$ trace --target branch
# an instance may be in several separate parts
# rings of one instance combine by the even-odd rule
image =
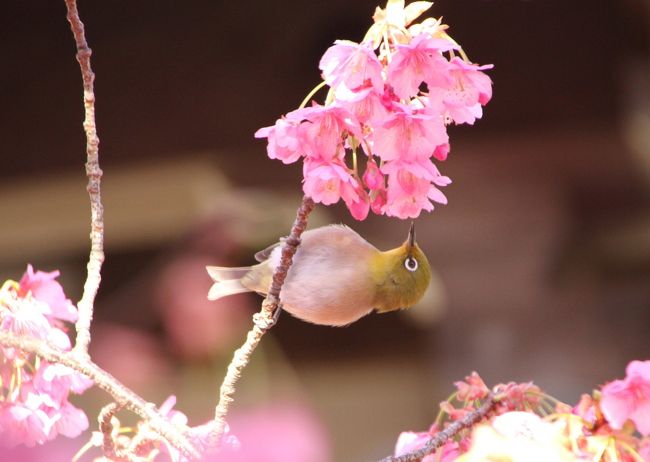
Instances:
[[[470,427],[487,416],[494,408],[500,398],[491,393],[487,397],[485,402],[477,409],[469,413],[460,420],[453,422],[445,429],[437,433],[421,449],[399,456],[388,456],[378,462],[418,462],[428,455],[434,452],[461,431]]]
[[[66,352],[52,347],[40,340],[24,337],[15,336],[7,332],[0,331],[0,345],[11,348],[17,348],[25,352],[34,354],[48,362],[62,364],[88,377],[99,387],[111,395],[119,407],[127,408],[137,414],[149,423],[150,427],[167,440],[187,457],[191,459],[198,459],[201,455],[180,429],[173,425],[157,412],[154,405],[144,400],[110,374],[99,367],[87,357],[82,357],[74,353],[74,351]]]
[[[112,420],[115,415],[120,409],[120,408],[117,404],[112,402],[102,408],[98,416],[99,428],[103,436],[102,445],[104,456],[110,458],[108,459],[122,458],[122,454],[118,454],[118,450],[115,446],[114,436],[113,438],[114,426]]]
[[[284,241],[280,262],[274,272],[271,287],[262,304],[260,311],[253,316],[254,326],[248,333],[245,343],[234,353],[233,358],[228,366],[226,375],[220,388],[220,395],[218,404],[215,409],[215,429],[212,435],[213,443],[217,444],[223,434],[226,424],[225,420],[236,389],[236,384],[240,377],[242,371],[247,365],[254,350],[257,346],[265,332],[274,325],[274,315],[280,304],[280,292],[295,254],[300,243],[300,238],[307,225],[307,219],[315,205],[312,199],[305,195],[299,208],[289,236]]]
[[[88,346],[90,342],[90,327],[93,315],[94,302],[101,279],[101,269],[104,258],[103,246],[104,234],[103,208],[100,187],[102,172],[99,165],[99,155],[98,151],[99,139],[97,135],[95,120],[95,98],[93,85],[95,76],[90,66],[90,57],[92,52],[87,43],[84,31],[84,26],[79,17],[76,0],[65,0],[67,11],[67,18],[74,36],[77,50],[76,58],[80,65],[83,83],[85,118],[83,124],[86,136],[86,146],[87,160],[85,166],[88,179],[87,189],[90,198],[91,212],[91,229],[90,233],[91,247],[87,269],[87,275],[81,300],[78,302],[79,318],[76,324],[77,333],[74,351],[87,357]]]

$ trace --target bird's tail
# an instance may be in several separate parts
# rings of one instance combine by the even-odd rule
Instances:
[[[235,268],[211,266],[207,266],[206,268],[209,275],[215,282],[210,289],[207,298],[210,300],[215,300],[229,295],[251,291],[251,289],[245,287],[241,282],[242,278],[251,271],[252,267],[235,267]]]

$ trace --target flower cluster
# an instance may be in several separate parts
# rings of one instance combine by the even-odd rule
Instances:
[[[423,462],[483,462],[489,460],[508,462],[574,462],[583,461],[606,462],[650,462],[650,361],[633,361],[628,366],[626,379],[610,382],[591,395],[583,395],[579,403],[573,407],[551,398],[531,383],[512,383],[496,385],[492,392],[498,401],[487,418],[471,430],[463,430],[431,454],[424,457]],[[475,411],[490,392],[477,373],[473,373],[463,381],[455,383],[457,390],[448,401],[443,402],[437,419],[427,432],[404,432],[398,436],[394,456],[401,456],[422,449],[431,438],[450,424]]]
[[[471,124],[482,115],[482,108],[492,97],[491,80],[482,71],[491,67],[471,63],[461,48],[446,32],[447,26],[432,17],[414,25],[414,20],[431,6],[431,2],[417,1],[405,7],[403,0],[389,0],[385,9],[377,8],[373,24],[361,43],[339,40],[325,52],[320,62],[323,80],[330,89],[324,105],[315,103],[304,108],[311,94],[300,107],[277,120],[275,125],[258,130],[254,136],[268,139],[268,156],[288,164],[303,158],[304,192],[315,201],[328,205],[343,199],[354,218],[364,220],[369,212],[402,218],[415,218],[424,210],[433,211],[432,201],[445,204],[447,199],[439,189],[452,181],[441,174],[431,159],[445,160],[450,150],[447,124]],[[357,156],[359,152],[365,153],[365,168],[362,172]]]
[[[52,364],[13,348],[0,348],[0,443],[7,446],[22,444],[29,446],[43,443],[54,438],[59,434],[70,437],[76,437],[88,427],[88,420],[84,412],[68,402],[70,392],[81,393],[92,385],[91,381],[77,372],[59,364]],[[49,273],[35,271],[30,264],[19,282],[6,281],[0,290],[0,329],[17,335],[38,339],[67,352],[71,347],[64,323],[77,321],[77,308],[65,297],[62,287],[56,280],[59,271]]]

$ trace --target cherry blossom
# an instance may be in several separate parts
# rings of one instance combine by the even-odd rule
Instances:
[[[403,0],[388,0],[385,9],[377,8],[373,17],[374,22],[361,43],[339,40],[326,50],[319,63],[323,81],[298,108],[277,120],[274,126],[262,128],[255,133],[256,138],[267,138],[268,157],[290,163],[305,159],[303,192],[317,202],[330,205],[342,199],[354,217],[359,220],[365,219],[369,211],[399,218],[416,218],[421,212],[434,210],[432,202],[447,204],[447,199],[439,189],[451,183],[430,160],[445,161],[450,151],[447,124],[475,123],[492,95],[491,80],[483,71],[492,67],[471,63],[463,50],[447,33],[448,27],[439,20],[428,18],[419,23],[413,22],[431,6],[431,2],[417,1],[406,6]],[[357,160],[363,153],[384,179],[358,172]],[[329,91],[322,106],[313,101],[310,107],[304,107],[320,86],[329,86]]]
[[[34,299],[46,303],[51,311],[51,317],[71,322],[76,322],[78,315],[77,309],[65,295],[62,287],[55,279],[60,275],[59,271],[46,272],[38,271],[34,272],[32,265],[30,264],[19,282],[20,287],[19,292],[23,296],[30,291]]]
[[[319,63],[319,67],[322,71],[325,82],[331,87],[336,89],[340,86],[349,92],[360,88],[368,83],[376,92],[381,93],[383,90],[382,65],[372,49],[368,44],[360,44],[343,40],[337,40],[324,54]]]
[[[626,371],[626,377],[622,380],[615,380],[605,385],[602,389],[602,395],[600,406],[605,417],[613,428],[620,430],[628,419],[632,421],[640,433],[646,436],[650,435],[650,360],[645,361],[633,361],[628,364]]]
[[[84,412],[73,405],[68,400],[70,393],[82,393],[92,385],[92,381],[63,365],[53,364],[12,348],[2,348],[0,359],[0,417],[1,443],[6,446],[42,444],[60,434],[69,437],[75,437],[88,428],[88,420]],[[29,337],[45,341],[52,346],[64,351],[70,350],[71,346],[64,321],[77,320],[77,309],[65,295],[62,288],[56,279],[59,275],[58,271],[48,272],[36,271],[29,265],[20,282],[6,281],[0,290],[0,329],[21,336]]]
[[[358,183],[352,176],[346,166],[339,161],[328,162],[317,159],[307,159],[304,165],[304,175],[305,179],[303,187],[305,193],[311,197],[316,201],[327,205],[335,203],[342,197],[348,201],[355,201],[359,199],[357,191]]]
[[[415,37],[407,44],[397,44],[397,50],[387,68],[387,83],[392,86],[396,94],[401,98],[407,100],[419,93],[419,86],[424,82],[430,87],[445,87],[451,83],[450,63],[441,53],[459,48],[449,40],[434,38],[425,33]]]
[[[551,424],[544,421],[534,413],[526,412],[511,412],[496,417],[491,425],[480,425],[473,430],[471,447],[468,451],[456,459],[459,462],[482,462],[495,460],[513,462],[575,462],[579,460],[565,445],[560,431]]]

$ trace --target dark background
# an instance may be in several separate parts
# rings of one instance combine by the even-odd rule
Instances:
[[[399,430],[427,428],[455,381],[476,369],[489,384],[511,380],[533,380],[554,395],[569,402],[622,373],[629,360],[650,355],[650,115],[649,2],[642,0],[596,1],[439,0],[428,14],[445,19],[453,36],[476,63],[493,63],[494,97],[475,126],[450,127],[452,153],[439,168],[455,182],[445,190],[450,202],[417,220],[418,237],[437,273],[430,296],[410,312],[370,316],[343,330],[311,326],[284,315],[243,377],[237,409],[243,411],[283,400],[297,402],[322,426],[331,455],[317,460],[365,460],[389,453]],[[287,232],[300,198],[301,167],[267,159],[263,142],[252,139],[253,132],[294,108],[319,80],[318,59],[335,39],[361,40],[377,4],[369,1],[183,2],[143,1],[80,2],[79,8],[93,56],[101,164],[105,172],[107,262],[95,318],[97,361],[153,401],[174,392],[194,423],[209,418],[219,383],[232,350],[242,341],[259,298],[238,295],[217,305],[203,301],[209,282],[202,269],[205,264],[251,264],[251,254]],[[84,137],[81,81],[63,1],[8,1],[0,14],[0,131],[2,167],[0,171],[0,274],[17,279],[28,261],[43,269],[61,268],[67,293],[76,301],[80,296],[87,250],[87,206],[83,188]],[[349,224],[382,249],[402,242],[409,224],[379,216],[355,223],[342,207],[319,208],[314,223],[341,221]],[[141,355],[133,364],[123,358]]]

